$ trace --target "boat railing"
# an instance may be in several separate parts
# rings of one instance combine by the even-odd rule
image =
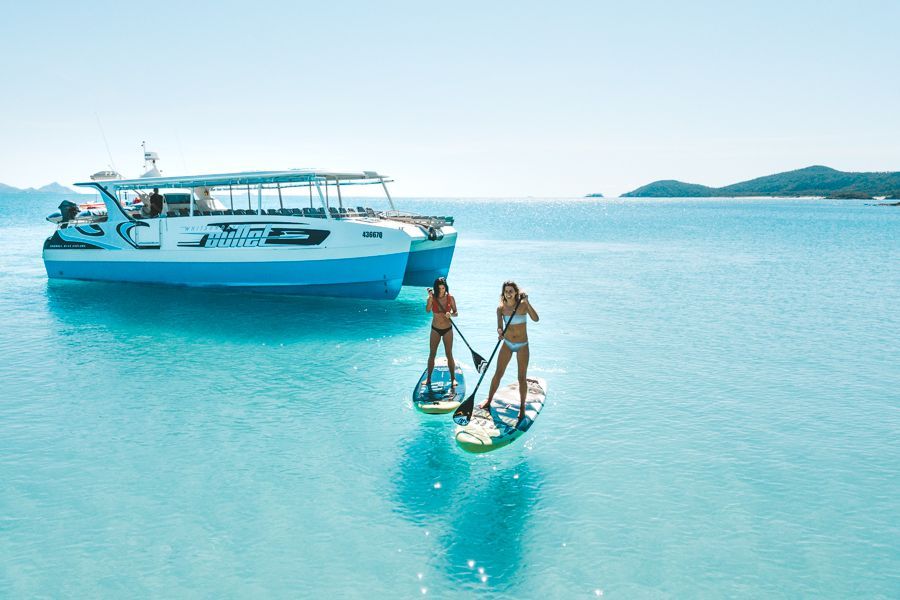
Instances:
[[[450,216],[428,216],[398,210],[376,211],[371,208],[361,206],[356,208],[350,207],[329,207],[329,215],[335,219],[361,218],[393,220],[435,229],[454,224],[454,219]],[[321,208],[273,208],[259,210],[253,209],[195,210],[193,216],[287,216],[313,218],[326,218],[325,210]],[[74,217],[64,222],[55,222],[59,229],[107,221],[107,214],[94,214]],[[159,217],[175,218],[190,216],[190,210],[182,208],[163,212]],[[129,211],[133,218],[140,220],[150,220],[158,217],[149,217]]]
[[[405,211],[393,210],[389,210],[378,213],[382,218],[435,228],[446,226],[453,225],[455,219],[451,216],[435,216],[421,215]]]
[[[107,221],[107,215],[103,214],[104,215],[77,216],[65,221],[59,221],[55,222],[57,229],[64,229],[70,226],[74,227]]]

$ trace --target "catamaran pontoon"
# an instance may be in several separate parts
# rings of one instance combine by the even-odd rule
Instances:
[[[311,170],[290,170],[173,177],[152,176],[135,179],[105,179],[75,184],[97,190],[106,206],[106,215],[92,214],[61,218],[56,231],[44,244],[43,258],[49,278],[131,282],[212,287],[229,287],[296,294],[395,299],[402,285],[423,286],[448,273],[457,235],[450,217],[422,217],[396,211],[384,177],[374,172],[346,173]],[[361,207],[343,207],[342,187],[371,184],[383,188],[392,210],[383,212]],[[154,187],[165,191],[166,205],[160,217],[149,218],[139,212],[140,203],[127,202],[129,192],[145,203]],[[310,207],[286,208],[282,189],[309,187]],[[264,208],[263,194],[277,192],[278,208]],[[235,208],[235,194],[247,191],[247,209]],[[321,206],[311,207],[314,193]],[[337,207],[330,191],[337,194]],[[226,192],[229,208],[224,203]]]

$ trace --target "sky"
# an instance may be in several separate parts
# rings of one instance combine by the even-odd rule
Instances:
[[[816,164],[849,171],[900,171],[900,1],[833,1],[531,2],[277,2],[50,2],[36,0],[4,4],[0,33],[0,182],[21,188],[57,181],[67,186],[111,165],[129,178],[142,172],[141,141],[160,154],[164,175],[308,167],[348,171],[374,170],[394,177],[393,195],[427,197],[568,197],[594,193],[615,196],[655,180],[673,179],[716,186]]]

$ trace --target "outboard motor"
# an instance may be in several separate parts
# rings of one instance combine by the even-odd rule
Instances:
[[[77,204],[68,200],[63,200],[58,208],[59,208],[61,215],[60,223],[66,223],[75,218],[80,210]]]
[[[436,228],[430,225],[427,230],[427,236],[430,241],[435,241],[443,239],[443,232],[441,228]]]

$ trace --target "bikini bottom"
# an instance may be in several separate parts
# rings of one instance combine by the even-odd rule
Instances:
[[[520,342],[511,342],[505,339],[503,340],[504,344],[513,352],[517,352],[528,344],[528,341]]]

